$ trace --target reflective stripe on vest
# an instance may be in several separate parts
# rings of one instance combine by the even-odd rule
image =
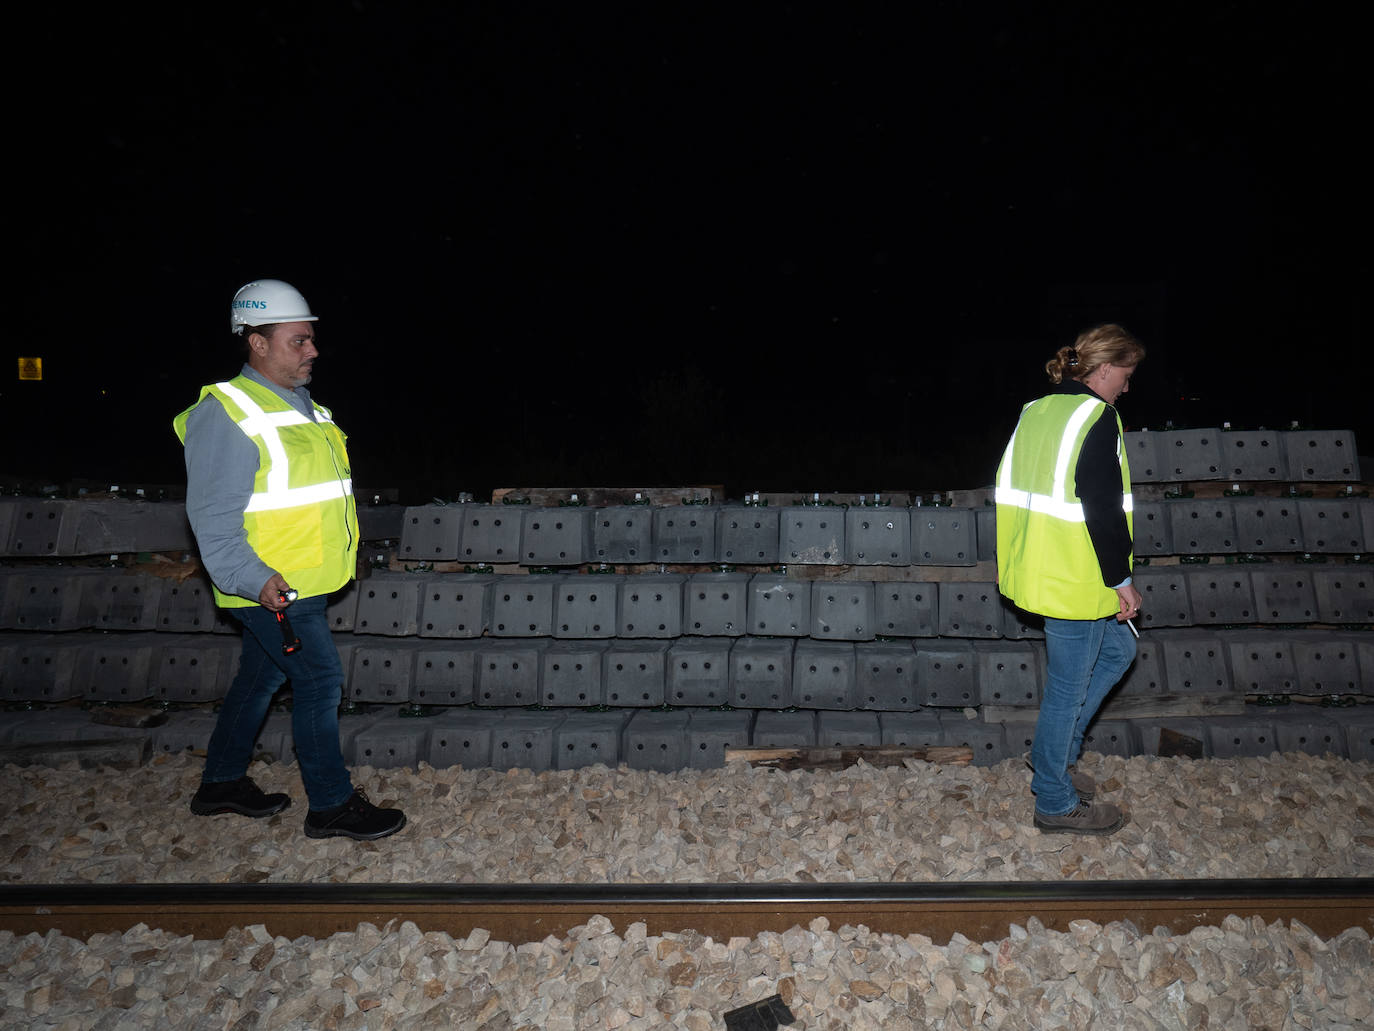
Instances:
[[[246,415],[237,424],[249,437],[261,439],[272,461],[266,479],[266,490],[253,493],[244,512],[277,510],[324,502],[346,496],[352,492],[351,480],[346,478],[295,488],[289,486],[289,462],[278,429],[285,426],[308,424],[312,421],[297,411],[266,412],[243,390],[228,381],[217,383],[216,387],[231,398]],[[318,421],[333,424],[326,412],[315,406]]]
[[[1105,403],[1096,399],[1086,399],[1076,408],[1067,422],[1056,450],[1056,461],[1051,494],[1047,495],[1013,487],[1013,457],[1016,436],[1015,431],[1006,449],[995,493],[995,503],[1023,509],[1071,522],[1085,522],[1081,501],[1076,500],[1069,486],[1069,463],[1075,452],[1074,444],[1084,424]],[[1131,493],[1123,492],[1122,510],[1128,513],[1133,512],[1133,499]],[[1120,441],[1118,441],[1118,463],[1120,460]]]

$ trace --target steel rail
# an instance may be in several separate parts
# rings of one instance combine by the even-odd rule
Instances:
[[[98,932],[122,932],[139,924],[198,938],[221,938],[230,928],[261,924],[273,935],[323,937],[368,923],[381,926],[393,921],[411,921],[423,930],[443,930],[458,938],[482,927],[497,939],[518,944],[564,934],[599,913],[621,933],[638,921],[652,934],[691,929],[719,940],[787,929],[825,916],[833,927],[862,924],[877,932],[922,934],[943,945],[955,932],[982,941],[1004,938],[1010,926],[1036,918],[1048,929],[1067,930],[1072,920],[1131,921],[1144,933],[1162,926],[1175,936],[1202,925],[1219,925],[1227,915],[1300,922],[1325,939],[1357,925],[1374,934],[1374,878],[1277,879],[897,883],[629,884],[197,884],[53,884],[0,886],[0,928],[23,934],[54,929],[82,940]]]

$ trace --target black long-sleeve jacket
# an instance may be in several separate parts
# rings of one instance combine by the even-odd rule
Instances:
[[[1116,409],[1108,403],[1085,437],[1075,471],[1075,490],[1082,504],[1087,528],[1092,541],[1105,586],[1113,588],[1120,586],[1131,577],[1132,536],[1124,511],[1120,456],[1124,443],[1118,430]],[[1090,388],[1075,380],[1064,380],[1051,393],[1097,396]]]

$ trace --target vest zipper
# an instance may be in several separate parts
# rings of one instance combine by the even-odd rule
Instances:
[[[336,453],[332,441],[327,431],[316,421],[315,425],[320,428],[325,437],[331,456],[331,463],[335,469],[336,477],[341,484],[344,478],[343,474],[340,472]],[[352,529],[345,518],[346,528],[348,532],[349,545],[351,548],[354,544]],[[346,496],[353,496],[351,489]],[[356,510],[356,498],[355,500],[355,512]]]

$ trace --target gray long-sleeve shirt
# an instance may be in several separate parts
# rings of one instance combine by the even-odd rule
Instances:
[[[203,565],[219,591],[257,601],[262,587],[276,571],[264,564],[248,543],[243,516],[251,496],[260,461],[257,445],[238,427],[215,396],[205,397],[188,415],[185,431],[185,461],[187,472],[186,512],[199,547]],[[312,421],[316,421],[309,391],[302,387],[291,390],[275,385],[245,363],[240,373],[274,392]]]

